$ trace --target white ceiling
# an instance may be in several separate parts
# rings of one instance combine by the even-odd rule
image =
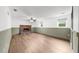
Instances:
[[[70,6],[17,6],[13,8],[18,8],[18,10],[20,10],[24,13],[29,16],[38,17],[53,17],[61,15],[63,15],[71,13],[72,7]]]

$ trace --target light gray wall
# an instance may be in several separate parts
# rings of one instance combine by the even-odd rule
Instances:
[[[73,46],[73,51],[77,53],[78,51],[78,39],[77,32],[74,31],[73,34],[73,42],[72,40]]]
[[[12,31],[12,35],[19,34],[19,28],[14,27],[10,29],[12,30],[11,33]]]
[[[34,32],[35,30],[35,32],[44,34],[55,37],[61,38],[69,40],[70,38],[70,29],[68,28],[35,28]]]
[[[70,29],[68,28],[32,28],[32,32],[38,32],[36,33],[46,34],[47,35],[56,37],[61,38],[68,40],[70,39]],[[13,34],[18,34],[19,32],[19,28],[15,27],[16,28],[12,28],[12,34],[15,35]]]
[[[2,52],[7,53],[9,49],[10,39],[11,41],[11,37],[12,33],[11,35],[11,29],[6,29],[8,30],[1,31],[0,34],[0,54],[1,52],[4,53]]]

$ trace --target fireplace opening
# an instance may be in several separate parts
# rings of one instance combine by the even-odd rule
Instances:
[[[24,28],[23,31],[31,31],[27,28]]]

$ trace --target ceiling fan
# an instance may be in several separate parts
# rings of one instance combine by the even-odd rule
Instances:
[[[31,17],[30,20],[30,22],[36,22],[36,18]]]

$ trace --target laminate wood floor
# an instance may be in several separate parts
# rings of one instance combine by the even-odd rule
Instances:
[[[10,44],[9,53],[62,53],[66,52],[67,53],[71,53],[72,51],[72,49],[70,47],[69,42],[64,40],[58,39],[51,37],[41,34],[35,33],[26,33],[28,34],[23,34],[19,35],[19,34],[13,36]]]

